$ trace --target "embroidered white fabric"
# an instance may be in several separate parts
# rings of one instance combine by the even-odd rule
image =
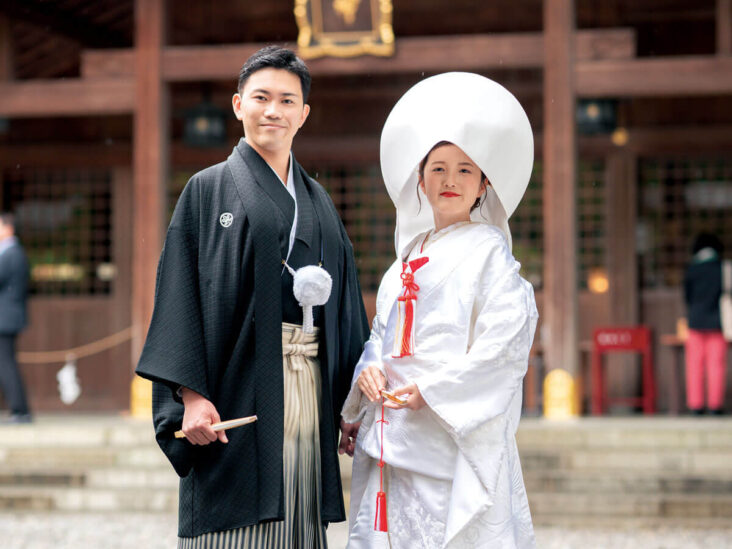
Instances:
[[[377,311],[371,335],[354,375],[354,382],[342,413],[347,422],[363,418],[357,442],[351,502],[351,538],[348,546],[354,549],[379,546],[360,541],[372,539],[373,515],[367,521],[364,516],[373,505],[375,465],[381,449],[375,417],[381,407],[363,398],[355,382],[361,370],[371,363],[383,368],[389,390],[415,382],[428,405],[420,411],[387,410],[388,425],[384,428],[384,460],[391,472],[387,499],[391,517],[390,534],[393,549],[415,547],[414,540],[427,539],[420,547],[478,547],[535,548],[532,525],[514,437],[520,416],[522,383],[538,317],[532,287],[518,275],[520,266],[510,254],[504,235],[495,227],[473,223],[457,228],[436,241],[424,252],[431,260],[416,273],[419,306],[415,324],[416,355],[397,359],[391,357],[395,321],[394,303],[401,287],[399,261],[385,275],[377,297]],[[425,513],[425,509],[441,508],[444,512]]]

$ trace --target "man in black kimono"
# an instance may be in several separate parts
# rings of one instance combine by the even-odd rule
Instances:
[[[350,242],[327,192],[300,167],[291,152],[292,139],[307,118],[310,75],[303,62],[288,50],[272,46],[255,53],[242,68],[232,106],[246,133],[227,160],[193,176],[181,194],[169,227],[158,268],[154,314],[136,373],[154,381],[153,408],[156,439],[181,478],[179,498],[179,547],[250,547],[325,547],[324,524],[345,520],[337,453],[339,414],[368,330]],[[293,295],[293,279],[283,260],[293,268],[320,264],[332,277],[332,289],[326,305],[314,308],[315,336],[302,334],[303,311]],[[256,414],[258,422],[223,433],[211,430],[211,423]],[[301,407],[301,395],[289,382],[306,371],[315,412]],[[357,427],[341,423],[341,450],[351,450]],[[310,435],[305,427],[288,435],[288,424],[315,415]],[[181,427],[187,439],[175,439],[172,434]],[[300,339],[283,344],[286,333]],[[303,451],[303,439],[316,441]]]

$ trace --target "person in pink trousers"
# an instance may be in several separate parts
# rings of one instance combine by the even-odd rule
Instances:
[[[722,414],[723,410],[726,381],[726,361],[727,343],[722,335],[719,302],[722,291],[722,244],[716,236],[702,232],[695,239],[692,250],[693,256],[684,276],[684,295],[688,313],[688,337],[686,343],[686,383],[687,405],[692,414],[699,415],[704,414],[705,407],[710,414]]]

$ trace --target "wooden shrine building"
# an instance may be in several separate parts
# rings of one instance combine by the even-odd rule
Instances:
[[[312,72],[311,115],[294,142],[298,161],[328,188],[354,244],[365,298],[370,312],[381,275],[393,259],[393,208],[381,183],[378,154],[380,129],[393,104],[411,85],[432,74],[454,70],[476,71],[502,83],[522,101],[536,134],[536,164],[528,193],[511,221],[515,254],[537,291],[542,319],[537,342],[546,368],[562,368],[580,377],[584,344],[594,326],[647,324],[654,332],[660,410],[668,409],[673,350],[659,342],[661,335],[675,332],[677,319],[685,314],[679,286],[693,236],[702,230],[716,233],[732,253],[732,0],[354,0],[346,3],[356,16],[380,9],[377,30],[384,49],[322,47],[321,56],[306,60]],[[173,203],[190,175],[225,158],[243,132],[230,110],[239,67],[252,52],[271,42],[298,48],[298,24],[307,12],[335,9],[328,0],[186,0],[4,0],[0,5],[0,207],[16,211],[19,234],[32,264],[31,325],[19,340],[23,370],[34,410],[115,411],[129,408],[131,374],[151,315],[157,261]],[[58,398],[56,374],[65,357],[38,352],[74,350],[83,396],[68,408]],[[639,392],[639,371],[627,360],[610,372],[610,391],[631,394]],[[187,133],[202,112],[213,116],[202,124],[220,124],[218,138],[204,147]],[[300,35],[300,48],[305,54],[309,42]]]

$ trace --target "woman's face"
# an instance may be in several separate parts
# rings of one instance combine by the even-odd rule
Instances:
[[[483,194],[485,187],[481,183],[481,171],[475,163],[458,147],[452,143],[438,147],[429,153],[419,185],[426,196],[434,212],[435,228],[439,230],[454,223],[470,220],[470,211],[477,198]]]

